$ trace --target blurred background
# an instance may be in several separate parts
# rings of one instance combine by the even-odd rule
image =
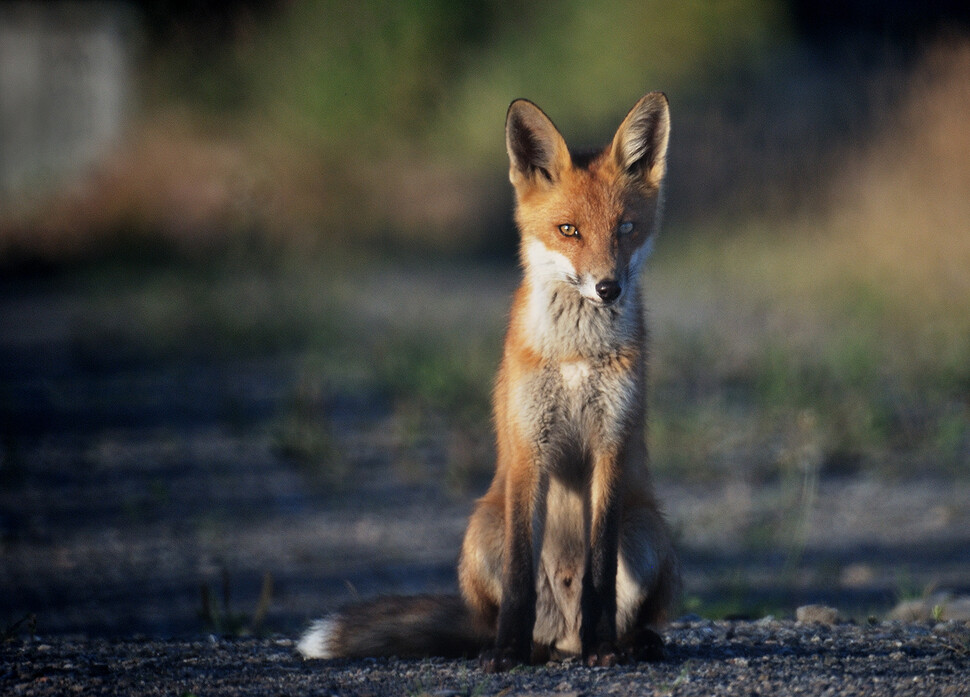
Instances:
[[[128,2],[16,2],[0,4],[0,628],[100,633],[291,630],[311,615],[360,594],[447,588],[469,503],[487,484],[493,460],[488,403],[517,266],[503,129],[508,102],[527,96],[548,112],[572,146],[605,143],[639,95],[656,88],[667,92],[673,112],[666,222],[645,279],[653,341],[650,438],[654,469],[684,553],[687,585],[682,611],[717,617],[790,613],[798,603],[824,599],[854,616],[883,615],[903,601],[922,602],[943,618],[970,589],[970,11],[962,2],[755,0],[667,3],[631,0],[354,2],[132,0]]]

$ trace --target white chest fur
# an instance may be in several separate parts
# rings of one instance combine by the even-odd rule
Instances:
[[[575,360],[573,361],[565,361],[560,364],[560,373],[562,380],[563,387],[570,392],[576,392],[581,390],[583,386],[590,378],[592,370],[587,360]]]

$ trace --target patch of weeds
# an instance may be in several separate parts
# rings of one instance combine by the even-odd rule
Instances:
[[[394,469],[403,482],[424,483],[433,472],[446,491],[457,497],[465,496],[469,491],[481,489],[493,473],[494,459],[493,436],[489,421],[485,419],[475,421],[433,409],[419,399],[401,399],[394,402],[392,426],[394,449]]]
[[[897,605],[912,601],[928,601],[936,591],[937,587],[936,580],[925,584],[921,584],[915,580],[909,568],[904,566],[897,571],[895,579],[895,596]]]
[[[782,482],[783,495],[778,528],[779,542],[787,551],[782,575],[786,579],[793,579],[803,556],[811,526],[811,517],[818,495],[819,473],[822,462],[822,455],[818,441],[816,418],[812,412],[806,411],[798,416],[794,435],[789,438],[789,446],[780,454],[779,465],[783,473]]]
[[[223,568],[221,572],[221,602],[217,602],[209,585],[204,582],[201,586],[201,605],[199,616],[207,629],[219,635],[240,637],[260,634],[263,630],[265,619],[272,601],[273,591],[273,575],[269,572],[264,573],[259,597],[252,615],[234,611],[231,606],[231,586],[228,570]]]
[[[444,465],[443,484],[451,492],[461,496],[491,472],[493,462],[489,413],[491,384],[497,363],[488,349],[470,346],[465,342],[437,342],[427,336],[389,335],[373,348],[376,383],[394,404],[394,433],[396,470],[408,481],[420,481],[429,471],[429,452],[441,453]]]
[[[739,462],[751,467],[754,461],[748,452],[756,439],[755,432],[759,427],[758,418],[742,409],[732,409],[722,401],[713,399],[691,403],[678,401],[682,398],[668,394],[651,397],[652,418],[647,421],[647,439],[651,452],[651,460],[656,472],[683,482],[708,483],[722,479],[725,469],[736,471]]]
[[[323,390],[313,381],[303,380],[296,389],[272,431],[273,449],[280,456],[297,464],[304,473],[314,479],[318,479],[331,486],[339,486],[344,482],[348,473],[347,463],[339,455],[335,445]]]
[[[756,597],[751,585],[744,573],[740,570],[735,572],[725,581],[724,586],[717,589],[715,597],[707,597],[697,594],[685,596],[682,602],[682,613],[693,614],[712,620],[737,619],[757,619],[770,614],[775,615],[783,614],[781,606],[765,599]]]
[[[444,345],[424,336],[414,337],[392,337],[374,349],[374,355],[378,381],[394,398],[419,400],[423,406],[462,418],[487,418],[492,378],[497,366],[485,352],[466,345]]]

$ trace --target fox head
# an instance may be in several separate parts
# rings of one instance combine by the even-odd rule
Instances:
[[[649,253],[659,221],[669,130],[669,111],[667,97],[658,91],[642,96],[620,125],[609,147],[592,154],[572,154],[551,119],[536,105],[522,98],[511,103],[506,120],[506,141],[510,162],[510,178],[516,194],[516,221],[520,231],[523,266],[533,282],[573,287],[587,301],[597,306],[614,305],[636,286],[642,263]]]

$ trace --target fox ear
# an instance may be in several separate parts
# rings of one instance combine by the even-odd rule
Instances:
[[[506,122],[506,143],[510,161],[510,179],[515,186],[531,181],[544,180],[550,182],[557,181],[563,170],[570,166],[571,160],[565,141],[553,123],[540,108],[526,99],[516,99],[509,107]]]
[[[612,155],[620,169],[642,179],[644,185],[650,188],[659,188],[666,173],[666,155],[669,137],[670,122],[668,101],[666,95],[661,92],[651,92],[640,99],[631,110],[620,126],[614,138],[611,149]]]

